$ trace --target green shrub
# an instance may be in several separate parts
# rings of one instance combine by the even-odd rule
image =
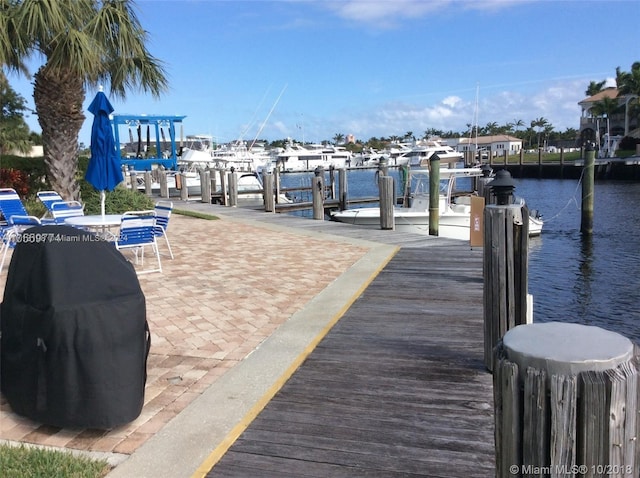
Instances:
[[[105,192],[105,212],[108,214],[121,214],[127,211],[149,210],[154,208],[154,200],[142,193],[120,186],[112,191]],[[83,179],[81,182],[81,195],[82,201],[85,206],[85,214],[101,214],[100,192]]]

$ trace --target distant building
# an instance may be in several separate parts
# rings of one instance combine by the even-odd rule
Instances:
[[[611,136],[627,136],[631,130],[638,128],[638,117],[630,118],[628,114],[628,105],[630,100],[638,97],[635,95],[620,95],[618,89],[614,87],[609,87],[600,92],[581,101],[577,104],[581,107],[580,127],[579,131],[581,140],[595,140],[597,136],[596,131],[602,138],[607,131]],[[611,114],[608,118],[600,116],[596,116],[593,112],[593,108],[601,101],[606,98],[616,99],[621,111]]]
[[[355,144],[356,140],[355,136],[352,134],[347,134],[345,140],[345,144]]]
[[[494,157],[503,156],[505,151],[510,155],[518,154],[522,148],[522,140],[513,136],[505,135],[493,135],[491,136],[479,136],[476,138],[453,138],[447,139],[447,144],[463,154],[467,152],[472,152],[476,153],[481,152],[483,157],[488,158],[489,156]]]

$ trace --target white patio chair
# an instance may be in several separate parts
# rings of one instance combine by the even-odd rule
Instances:
[[[134,251],[136,264],[142,265],[142,269],[137,270],[138,274],[153,272],[162,272],[161,261],[156,239],[156,218],[154,210],[146,210],[144,211],[131,211],[123,213],[119,234],[114,243],[117,250],[130,250]],[[144,250],[147,245],[151,247],[157,259],[157,268],[149,269],[144,269]]]
[[[173,203],[170,201],[161,201],[156,202],[154,210],[156,215],[156,227],[155,231],[156,237],[164,237],[171,259],[174,259],[167,233],[168,224],[173,208]]]

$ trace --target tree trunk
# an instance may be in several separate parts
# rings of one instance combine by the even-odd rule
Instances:
[[[76,178],[78,167],[78,144],[79,132],[85,119],[83,111],[83,104],[85,96],[84,85],[82,79],[70,72],[55,71],[44,66],[34,75],[34,100],[42,133],[44,160],[47,170],[47,175],[53,189],[57,191],[65,200],[80,200],[80,189]]]

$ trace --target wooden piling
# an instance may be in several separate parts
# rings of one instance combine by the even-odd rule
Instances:
[[[440,158],[435,152],[430,159],[429,188],[429,235],[439,236],[439,223],[440,201]]]
[[[152,175],[151,171],[145,171],[144,174],[145,195],[150,196],[152,195]]]
[[[346,168],[340,168],[338,172],[339,194],[339,210],[346,210],[348,207],[348,193],[347,186],[348,188],[347,176],[347,172]]]
[[[638,476],[640,445],[637,440],[638,422],[638,350],[629,339],[601,328],[570,323],[549,322],[540,324],[531,324],[509,331],[495,348],[494,395],[495,414],[496,477],[531,476],[571,477]]]
[[[281,188],[281,181],[280,168],[276,167],[273,172],[274,178],[274,191],[275,203],[278,204],[280,200]]]
[[[131,170],[129,174],[130,178],[130,189],[133,191],[137,191],[137,173],[133,170]]]
[[[181,172],[176,175],[176,181],[179,177],[181,186],[180,191],[180,196],[181,200],[186,201],[188,201],[189,194],[188,191],[187,177],[186,173],[182,172]]]
[[[169,193],[167,177],[167,172],[166,170],[162,170],[159,174],[160,196],[163,198],[169,198]]]
[[[211,204],[211,190],[210,171],[202,169],[198,172],[200,173],[201,195],[201,202]]]
[[[238,174],[234,171],[228,172],[229,196],[229,203],[228,205],[232,207],[236,207],[238,203]]]
[[[380,227],[384,230],[394,230],[395,228],[394,208],[395,198],[395,189],[394,178],[389,176],[380,176],[378,181],[380,194]]]
[[[275,198],[273,190],[274,190],[274,174],[268,172],[263,174],[263,193],[265,212],[275,212]]]
[[[485,207],[484,216],[484,328],[485,334],[484,349],[485,365],[489,371],[493,370],[494,348],[505,333],[516,326],[527,323],[528,252],[528,210],[526,206],[489,204]]]
[[[591,235],[593,231],[594,199],[595,156],[595,150],[593,144],[589,143],[585,147],[583,176],[582,181],[582,193],[581,216],[581,233],[587,235]]]
[[[319,166],[314,170],[314,174],[312,186],[313,219],[318,220],[324,220],[324,169]]]
[[[226,171],[223,169],[219,169],[218,171],[220,179],[221,201],[221,205],[228,206],[229,202],[227,194],[227,180]]]

